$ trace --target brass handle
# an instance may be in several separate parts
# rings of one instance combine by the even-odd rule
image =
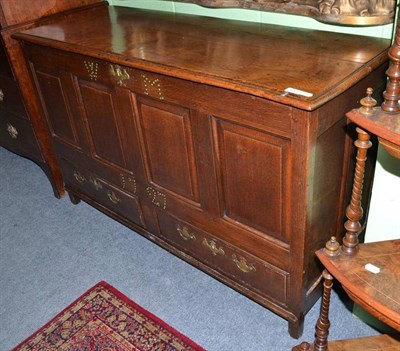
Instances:
[[[0,89],[0,102],[3,102],[4,100],[5,95],[2,89]]]
[[[214,256],[215,256],[218,254],[225,255],[225,253],[222,247],[218,248],[217,245],[217,243],[213,240],[212,239],[209,243],[208,241],[205,237],[202,244],[209,248]]]
[[[86,179],[81,173],[76,170],[75,169],[73,176],[74,174],[75,179],[80,183],[83,183],[87,180]]]
[[[90,176],[90,181],[94,186],[96,189],[97,190],[102,189],[102,185],[100,181],[96,178],[94,176]]]
[[[186,226],[180,227],[182,226],[178,225],[177,230],[182,238],[186,241],[191,240],[196,240],[196,238],[194,234],[189,232],[189,230]]]
[[[116,78],[117,80],[117,84],[121,86],[124,85],[124,82],[122,81],[130,79],[130,76],[126,69],[119,67],[121,66],[115,65],[110,65],[110,74]]]
[[[117,204],[121,201],[120,199],[114,192],[110,191],[108,193],[108,197],[111,202],[115,204]]]
[[[9,123],[7,123],[7,125],[6,129],[12,139],[17,139],[18,135],[18,131],[17,130],[14,126]]]
[[[256,269],[252,263],[248,264],[245,258],[244,257],[240,257],[240,259],[237,259],[236,255],[233,255],[232,258],[234,263],[236,264],[237,268],[246,273],[248,273],[252,271],[255,272],[256,270]]]

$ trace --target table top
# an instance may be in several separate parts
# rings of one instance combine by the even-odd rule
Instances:
[[[400,113],[388,113],[384,111],[379,107],[372,109],[370,114],[365,114],[361,113],[358,108],[347,113],[347,117],[363,129],[372,133],[399,146],[400,146]]]
[[[364,130],[378,136],[380,142],[384,147],[388,153],[397,158],[400,158],[400,112],[394,113],[384,112],[381,107],[376,107],[367,113],[361,113],[359,109],[355,109],[347,113],[346,116]]]
[[[400,240],[386,241],[360,244],[357,253],[353,256],[348,256],[342,253],[335,257],[328,256],[324,253],[324,249],[317,251],[317,256],[325,267],[342,285],[351,298],[370,313],[393,328],[400,331]],[[367,263],[380,270],[375,274],[366,268]]]
[[[16,39],[93,56],[113,62],[172,76],[240,91],[267,98],[306,110],[313,110],[346,90],[387,60],[387,50],[391,40],[272,25],[219,19],[199,16],[177,14],[113,6],[104,6],[62,18],[56,22],[16,34]]]

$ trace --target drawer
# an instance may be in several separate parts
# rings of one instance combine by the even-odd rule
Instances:
[[[0,109],[5,110],[20,117],[27,118],[27,114],[21,93],[18,84],[15,80],[5,76],[0,76]]]
[[[0,110],[0,144],[5,147],[19,154],[43,162],[43,160],[38,143],[31,125],[29,121],[18,117],[4,110]]]
[[[266,297],[271,298],[282,305],[286,305],[287,286],[289,274],[286,272],[270,264],[257,258],[250,254],[214,237],[210,234],[203,231],[177,218],[162,212],[158,212],[158,217],[161,236],[177,248],[200,261],[215,270],[232,279],[241,285]]]
[[[96,174],[73,164],[63,159],[60,160],[60,165],[66,185],[74,190],[77,190],[83,193],[95,202],[100,205],[132,222],[146,228],[140,205],[139,198],[135,195],[129,194],[113,185],[101,178]]]

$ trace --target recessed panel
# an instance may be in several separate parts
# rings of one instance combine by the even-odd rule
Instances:
[[[151,182],[157,185],[191,200],[198,201],[197,181],[195,170],[195,160],[193,147],[191,126],[189,112],[185,109],[158,102],[146,100],[139,103],[140,115],[147,168]]]
[[[95,157],[121,166],[125,166],[125,161],[120,136],[121,132],[118,125],[117,114],[113,101],[113,91],[102,85],[81,81],[80,88],[87,124],[89,141],[93,150]]]
[[[68,109],[68,105],[63,91],[62,84],[59,77],[44,73],[40,71],[36,71],[36,75],[40,88],[41,97],[46,110],[46,116],[50,125],[51,130],[54,135],[65,142],[70,143],[77,144],[77,137],[74,128],[74,124]]]
[[[218,143],[220,159],[220,181],[224,198],[225,216],[235,221],[264,232],[279,238],[284,237],[284,210],[285,202],[284,195],[286,151],[285,141],[260,132],[226,123],[219,123],[218,132]]]

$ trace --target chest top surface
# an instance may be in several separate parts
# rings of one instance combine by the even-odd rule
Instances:
[[[91,9],[59,20],[55,23],[31,29],[15,35],[18,39],[42,45],[88,55],[137,68],[252,94],[307,110],[312,110],[340,94],[385,61],[390,40],[270,25],[227,20],[189,15],[172,14],[146,10],[111,6]]]

